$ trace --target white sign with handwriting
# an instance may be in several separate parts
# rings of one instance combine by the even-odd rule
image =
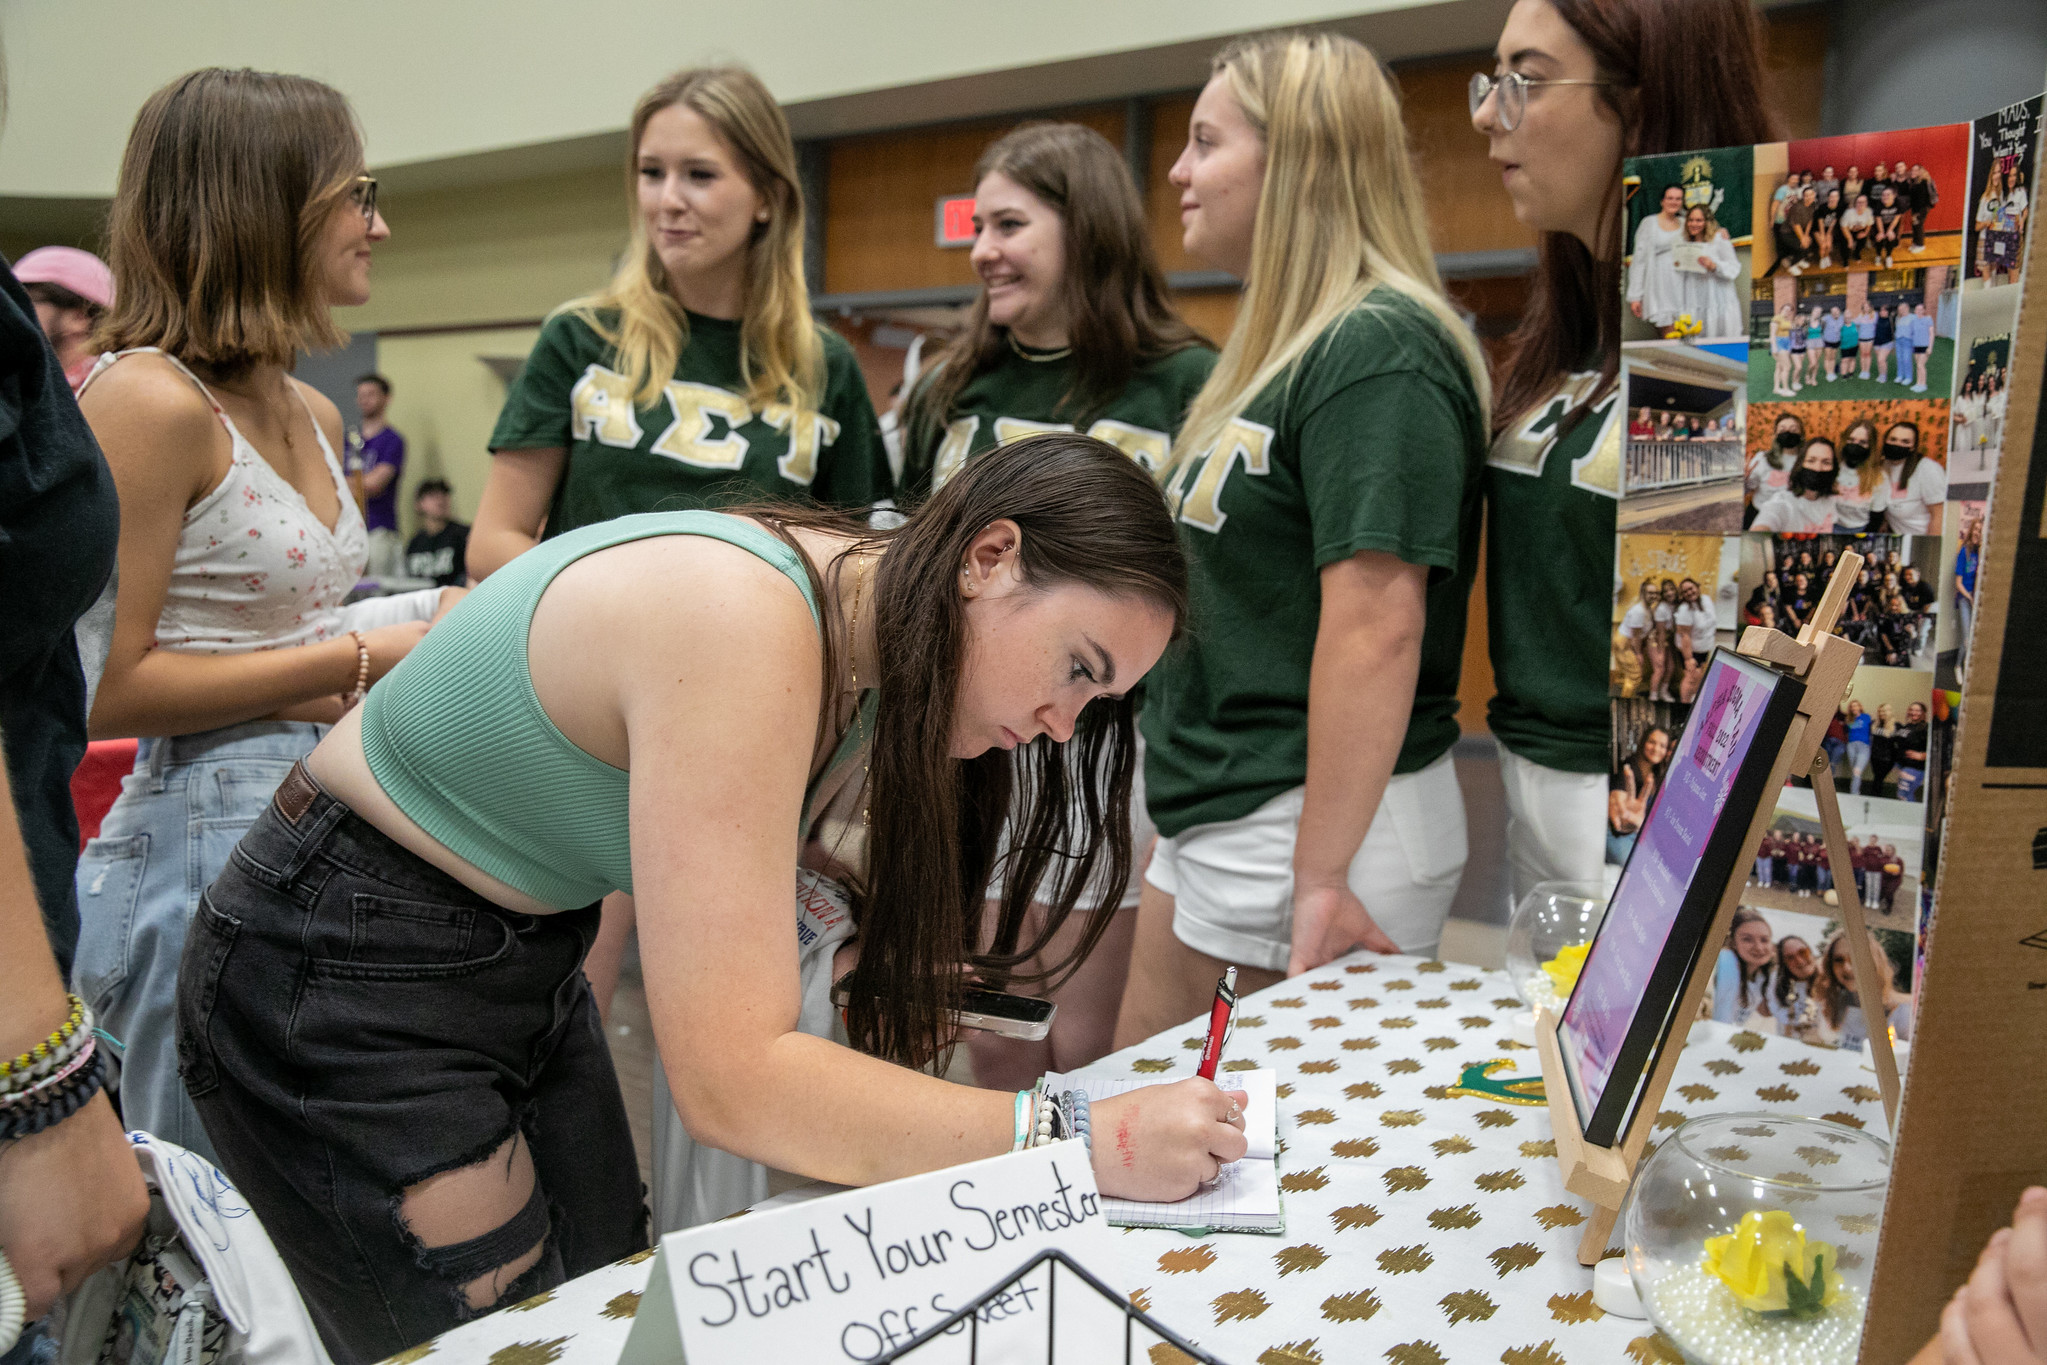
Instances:
[[[1116,1252],[1084,1145],[1068,1141],[679,1231],[662,1238],[620,1365],[673,1365],[679,1354],[692,1365],[759,1365],[779,1361],[869,1361],[904,1345],[1000,1284],[1039,1251],[1054,1246],[1113,1286]],[[1042,1360],[1054,1325],[1060,1341],[1122,1332],[1122,1309],[1061,1268],[1055,1288],[1044,1266],[911,1357],[919,1365],[966,1361],[971,1341],[984,1365],[1009,1358]]]

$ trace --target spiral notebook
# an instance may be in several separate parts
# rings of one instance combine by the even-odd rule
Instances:
[[[1276,1072],[1268,1068],[1226,1074],[1219,1083],[1246,1092],[1245,1132],[1250,1145],[1244,1158],[1225,1165],[1215,1180],[1200,1186],[1192,1196],[1172,1204],[1103,1197],[1103,1207],[1112,1226],[1169,1228],[1190,1231],[1284,1233],[1285,1223],[1277,1172]],[[1155,1078],[1115,1078],[1047,1075],[1049,1088],[1081,1089],[1093,1102],[1159,1081]]]

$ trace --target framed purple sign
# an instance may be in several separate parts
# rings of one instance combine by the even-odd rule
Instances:
[[[1609,1146],[1624,1132],[1635,1096],[1675,1022],[1669,1017],[1697,963],[1760,802],[1775,795],[1765,789],[1805,686],[1765,664],[1720,649],[1711,661],[1680,740],[1674,750],[1558,1029],[1559,1049],[1585,1138],[1595,1146]]]

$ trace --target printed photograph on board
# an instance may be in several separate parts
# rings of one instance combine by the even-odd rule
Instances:
[[[1628,424],[1618,525],[1621,531],[1679,531],[1730,534],[1740,531],[1747,401],[1742,363],[1712,349],[1670,342],[1637,342],[1624,346]]]
[[[1819,606],[1842,550],[1852,550],[1865,558],[1835,626],[1836,633],[1863,646],[1863,667],[1915,669],[1930,675],[1934,659],[1934,625],[1941,544],[1939,536],[1864,535],[1770,536],[1751,533],[1742,537],[1736,587],[1742,625],[1768,626],[1795,636]]]
[[[1789,1037],[1819,1047],[1861,1049],[1867,1038],[1853,957],[1839,914],[1808,913],[1772,905],[1744,904],[1738,908],[1726,940],[1718,947],[1703,1017],[1765,1034]],[[1880,929],[1872,932],[1872,962],[1886,978],[1880,984],[1890,1025],[1901,1039],[1911,1038],[1912,1001],[1904,986],[1911,981],[1912,936]]]
[[[1957,691],[1967,676],[1968,651],[1972,639],[1976,612],[1976,596],[1988,502],[1973,499],[1950,502],[1949,530],[1942,540],[1940,590],[1942,606],[1937,622],[1935,675],[1939,687]]]
[[[1950,405],[1946,400],[1903,397],[1861,402],[1750,402],[1748,409],[1749,453],[1745,462],[1743,526],[1750,530],[1802,535],[1888,533],[1939,535],[1948,484],[1946,465]]]
[[[1753,195],[1768,229],[1757,226],[1753,259],[1754,278],[1914,266],[1959,266],[1963,257],[1971,125],[1953,124],[1885,132],[1864,133],[1772,144],[1772,156],[1757,155]]]
[[[1950,397],[1960,304],[1952,267],[1934,266],[1763,280],[1756,291],[1756,336],[1749,349],[1748,389],[1752,400],[1884,400],[1907,394]]]
[[[1915,922],[1920,885],[1924,814],[1921,802],[1864,796],[1840,798],[1843,823],[1862,901],[1873,922],[1910,930]],[[1811,787],[1788,786],[1781,792],[1772,821],[1741,897],[1745,904],[1810,913],[1822,913],[1839,902]]]
[[[1910,802],[1924,802],[1932,768],[1929,762],[1932,715],[1933,674],[1911,669],[1865,667],[1857,669],[1847,695],[1828,722],[1821,748],[1831,762],[1837,791],[1844,796],[1872,796]],[[1793,775],[1792,786],[1811,787],[1810,776]]]
[[[1987,498],[2003,445],[2003,434],[2009,402],[2011,346],[2020,291],[2016,284],[1994,288],[1969,290],[1962,293],[1957,334],[1960,373],[1951,412],[1949,472],[1950,494],[1958,499]]]
[[[1750,298],[1751,195],[1754,182],[1750,147],[1738,147],[1629,159],[1624,166],[1623,187],[1627,255],[1624,265],[1623,341],[1662,339],[1699,343],[1744,339],[1748,332],[1746,300]]]
[[[1688,703],[1694,699],[1715,645],[1736,643],[1735,589],[1739,555],[1739,538],[1681,533],[1624,533],[1618,539],[1610,679],[1611,696]]]
[[[1972,130],[1970,215],[1966,253],[1968,288],[1977,289],[2016,283],[2023,260],[2025,235],[2032,216],[2033,184],[2038,156],[2043,97],[2036,96],[1974,121]]]
[[[1607,829],[1605,838],[1606,860],[1610,878],[1627,862],[1662,784],[1691,709],[1690,704],[1651,699],[1646,697],[1616,697],[1609,703],[1611,727]]]

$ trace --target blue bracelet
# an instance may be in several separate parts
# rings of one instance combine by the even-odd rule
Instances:
[[[1076,1089],[1066,1092],[1064,1098],[1071,1104],[1070,1135],[1083,1141],[1088,1151],[1092,1151],[1091,1130],[1090,1099],[1084,1091]]]

